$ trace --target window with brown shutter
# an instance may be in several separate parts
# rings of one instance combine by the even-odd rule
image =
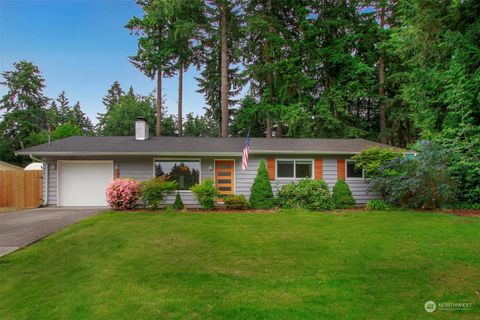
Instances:
[[[337,179],[345,179],[345,159],[337,159]]]
[[[320,158],[316,158],[315,161],[315,179],[322,180],[323,178],[323,160]]]
[[[269,175],[270,180],[275,180],[275,158],[267,158],[267,168]]]

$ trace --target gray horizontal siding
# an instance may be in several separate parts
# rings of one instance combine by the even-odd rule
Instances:
[[[152,158],[122,158],[114,160],[116,166],[118,167],[121,178],[129,178],[136,179],[142,181],[152,178],[154,173],[153,160]]]
[[[261,158],[253,156],[249,157],[249,162],[247,170],[243,171],[242,168],[242,162],[241,158],[236,159],[235,174],[235,182],[236,184],[235,189],[235,193],[237,194],[246,196],[248,198],[250,195],[250,189],[253,182],[257,173]]]
[[[194,196],[193,192],[188,190],[182,190],[180,191],[179,192],[180,196],[185,207],[198,207],[199,205]],[[162,203],[162,205],[170,205],[174,203],[176,195],[176,192],[172,194],[167,196],[166,198]]]
[[[327,158],[322,160],[323,168],[323,179],[328,185],[331,192],[337,180],[337,159],[335,158]]]
[[[353,196],[357,203],[358,204],[365,204],[368,200],[377,199],[381,199],[381,194],[377,192],[370,192],[368,189],[368,184],[363,180],[351,180],[347,178],[346,181],[349,186]]]

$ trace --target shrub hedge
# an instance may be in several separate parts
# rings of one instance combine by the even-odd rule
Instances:
[[[280,206],[284,208],[301,208],[308,209],[313,211],[334,209],[334,204],[328,189],[328,186],[323,180],[302,179],[297,183],[299,184],[291,183],[284,186],[279,190],[277,197],[277,201]]]
[[[224,204],[227,209],[240,210],[246,209],[249,206],[248,201],[244,195],[229,195],[231,196],[227,196],[224,200]]]

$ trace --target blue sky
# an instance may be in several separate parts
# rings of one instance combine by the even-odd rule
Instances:
[[[24,59],[37,65],[43,73],[46,86],[45,95],[54,99],[63,89],[72,103],[80,101],[82,108],[92,120],[96,123],[96,113],[104,111],[102,98],[112,83],[117,79],[125,90],[132,85],[137,93],[146,94],[155,89],[155,82],[147,78],[130,64],[128,57],[136,52],[136,37],[132,35],[123,27],[133,15],[141,16],[141,11],[133,0],[34,1],[0,0],[0,71],[12,70],[12,63]],[[184,113],[192,112],[203,113],[204,100],[202,95],[196,92],[197,84],[194,78],[199,73],[191,68],[185,75],[184,84]],[[176,76],[163,81],[167,105],[169,113],[176,113],[178,80]],[[6,92],[5,87],[0,87],[0,95]]]

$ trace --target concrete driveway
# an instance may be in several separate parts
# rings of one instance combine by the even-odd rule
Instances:
[[[97,214],[108,209],[106,208],[39,208],[0,214],[0,257],[20,248],[24,247],[44,237],[76,222]]]

